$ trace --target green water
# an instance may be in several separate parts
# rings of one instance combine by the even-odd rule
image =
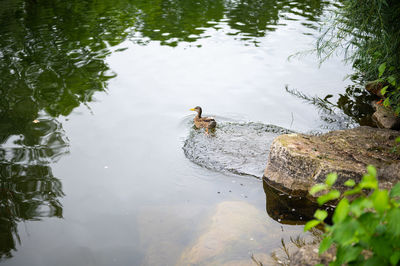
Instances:
[[[317,29],[331,3],[317,0],[278,1],[247,0],[243,1],[139,1],[82,1],[2,0],[0,4],[0,240],[1,263],[8,265],[175,265],[187,247],[192,245],[207,227],[215,206],[226,201],[246,202],[260,211],[270,233],[257,248],[246,242],[237,250],[235,260],[248,259],[251,249],[267,254],[279,246],[281,239],[299,235],[303,227],[296,225],[286,225],[269,217],[265,207],[266,197],[261,180],[254,178],[224,173],[199,166],[186,158],[182,149],[191,129],[192,114],[187,109],[199,105],[220,122],[259,122],[302,132],[318,131],[355,125],[353,119],[339,111],[321,117],[321,111],[286,92],[285,85],[313,96],[334,95],[332,99],[342,99],[349,81],[342,80],[351,71],[335,56],[320,68],[314,55],[307,55],[288,61],[287,57],[297,52],[311,49],[318,33]]]

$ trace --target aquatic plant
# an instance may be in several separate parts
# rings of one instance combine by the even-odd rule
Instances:
[[[361,182],[356,184],[354,180],[348,180],[344,183],[349,189],[343,193],[342,198],[335,209],[332,219],[332,226],[325,221],[329,214],[324,210],[317,210],[313,216],[316,218],[306,223],[304,230],[306,231],[318,225],[323,225],[325,232],[319,248],[319,254],[326,252],[333,244],[336,248],[336,257],[329,265],[356,264],[376,265],[377,263],[385,265],[397,265],[400,260],[400,183],[397,183],[390,191],[378,188],[377,172],[376,168],[371,165],[367,167],[367,172],[362,178]],[[313,196],[318,193],[325,192],[317,200],[320,206],[332,200],[340,199],[341,193],[337,190],[331,188],[336,181],[338,174],[332,173],[328,174],[324,184],[318,184],[312,187],[310,192]]]

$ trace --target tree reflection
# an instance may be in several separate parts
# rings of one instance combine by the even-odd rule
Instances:
[[[309,22],[317,21],[328,3],[323,1],[309,0],[298,1],[280,0],[276,1],[254,0],[243,0],[239,1],[233,1],[227,13],[227,17],[229,18],[229,25],[234,29],[236,29],[249,36],[258,37],[264,37],[268,31],[274,31],[281,18],[288,18],[289,15],[293,15],[307,18]],[[308,22],[305,26],[314,28],[315,26]],[[296,20],[296,18],[291,18],[292,20]]]
[[[126,8],[126,2],[105,1],[100,3],[96,1],[85,2],[81,1],[1,1],[0,6],[0,78],[0,235],[0,258],[11,257],[19,240],[17,226],[19,221],[37,220],[43,217],[62,217],[62,206],[59,199],[64,195],[60,180],[52,174],[51,164],[68,152],[68,140],[57,117],[69,115],[74,108],[91,101],[95,92],[104,91],[110,78],[109,69],[104,60],[109,53],[108,46],[121,43],[127,36],[125,29],[133,24],[130,14],[132,10]]]
[[[62,186],[60,180],[53,176],[50,163],[55,162],[59,157],[68,152],[68,141],[65,136],[60,124],[55,120],[51,119],[47,120],[43,119],[37,123],[29,122],[14,131],[1,131],[0,163],[0,258],[5,257],[11,257],[11,250],[16,249],[16,241],[19,241],[17,227],[17,223],[21,221],[32,220],[37,220],[43,217],[62,217],[62,206],[59,200],[63,195]],[[11,125],[9,117],[5,116],[0,116],[0,122],[3,126],[5,124]]]
[[[240,0],[236,1],[226,0],[154,0],[147,1],[143,0],[134,0],[130,3],[137,8],[135,15],[136,22],[134,26],[136,32],[140,32],[140,38],[134,39],[140,43],[144,43],[142,37],[147,37],[151,40],[156,40],[165,45],[175,46],[180,42],[193,42],[202,37],[201,35],[207,28],[214,27],[219,27],[214,24],[222,20],[226,21],[231,29],[238,31],[235,33],[228,32],[227,34],[241,34],[240,40],[247,40],[256,37],[264,37],[268,31],[274,31],[281,18],[286,18],[290,15],[292,16],[291,20],[295,20],[299,17],[307,18],[309,22],[302,25],[310,28],[315,29],[315,25],[311,23],[317,21],[322,14],[329,2],[317,0],[299,0],[295,1],[283,0]]]

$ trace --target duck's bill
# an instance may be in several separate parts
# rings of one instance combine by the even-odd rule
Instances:
[[[195,110],[194,108],[192,108],[188,110],[192,111],[196,111]]]

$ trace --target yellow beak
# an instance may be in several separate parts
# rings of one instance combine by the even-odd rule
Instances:
[[[196,111],[195,110],[194,108],[192,108],[188,110],[192,111]]]

